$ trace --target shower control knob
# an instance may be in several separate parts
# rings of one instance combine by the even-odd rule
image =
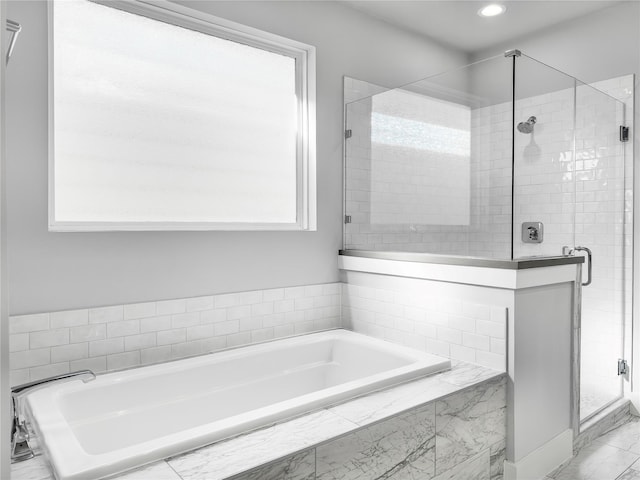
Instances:
[[[522,243],[542,243],[543,239],[543,226],[542,222],[524,222],[522,225]]]

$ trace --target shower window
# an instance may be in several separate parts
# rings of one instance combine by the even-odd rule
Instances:
[[[50,114],[49,223],[51,231],[139,230],[315,230],[314,91],[314,48],[177,6],[160,6],[134,2],[95,3],[84,0],[50,3]]]

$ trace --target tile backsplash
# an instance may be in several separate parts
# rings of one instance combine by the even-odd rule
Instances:
[[[506,306],[456,298],[453,294],[448,299],[423,289],[425,285],[412,285],[405,291],[339,283],[330,283],[161,301],[15,316],[10,317],[11,384],[15,385],[75,370],[89,369],[97,373],[162,362],[287,336],[342,327],[435,354],[487,366],[501,371],[505,371]],[[416,294],[416,288],[425,293]]]
[[[16,316],[10,317],[10,344],[11,384],[15,385],[79,369],[91,369],[96,373],[161,362],[291,335],[341,327],[341,283],[324,284],[262,290],[162,301]]]
[[[420,280],[406,279],[418,288],[398,290],[351,284],[343,284],[343,324],[352,330],[438,355],[481,365],[501,371],[506,371],[506,354],[507,306],[484,302],[470,301],[452,296],[433,295],[425,288],[419,289]]]

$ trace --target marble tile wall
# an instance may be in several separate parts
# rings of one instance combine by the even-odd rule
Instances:
[[[401,480],[450,480],[463,478],[467,480],[498,480],[502,478],[506,429],[506,379],[502,377],[465,390],[391,418],[373,424],[267,466],[259,468],[232,478],[241,479],[281,480],[285,479],[352,480],[390,479]],[[311,468],[315,452],[315,473]]]
[[[435,468],[435,406],[433,403],[385,421],[373,424],[353,433],[316,447],[316,480],[349,480],[377,478],[394,478],[419,479],[428,477]]]
[[[231,477],[231,480],[264,480],[268,479],[289,480],[316,480],[316,454],[315,449],[309,449],[256,469]]]
[[[162,301],[16,316],[10,317],[10,346],[11,384],[15,385],[80,369],[91,369],[96,373],[161,362],[291,335],[341,327],[341,285],[337,283],[326,284],[253,291]]]
[[[440,475],[480,455],[490,464],[491,457],[499,457],[504,447],[505,434],[506,402],[504,395],[505,380],[485,383],[480,387],[436,401],[436,475]]]

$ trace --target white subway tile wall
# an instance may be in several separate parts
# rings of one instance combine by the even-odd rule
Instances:
[[[15,385],[74,370],[90,369],[97,373],[167,361],[287,336],[341,327],[409,346],[431,353],[475,363],[504,371],[507,307],[468,302],[458,298],[447,298],[338,283],[325,284],[217,295],[203,297],[10,317],[11,384]]]
[[[506,306],[472,303],[460,298],[450,298],[422,293],[395,291],[359,285],[343,284],[342,300],[343,304],[343,325],[355,331],[439,355],[482,365],[501,371],[506,371],[506,330],[508,310]]]
[[[326,284],[264,290],[163,301],[17,316],[10,317],[10,344],[11,384],[15,385],[70,371],[88,368],[96,373],[161,362],[291,335],[341,327],[341,283]]]
[[[470,107],[444,101],[400,89],[395,89],[372,97],[371,136],[371,169],[367,176],[371,187],[369,217],[372,226],[407,225],[468,225],[470,212],[470,177]],[[447,142],[441,141],[446,136]]]
[[[473,109],[471,113],[472,122],[471,135],[471,221],[467,254],[473,256],[491,258],[511,258],[511,171],[512,108],[510,103],[501,103],[494,105]]]
[[[379,250],[422,251],[467,254],[468,242],[468,226],[450,225],[451,221],[447,220],[448,225],[429,225],[422,223],[412,223],[406,218],[409,211],[415,210],[418,201],[424,210],[420,215],[442,215],[442,208],[425,199],[424,185],[434,181],[432,177],[437,176],[438,188],[444,187],[443,179],[454,182],[457,188],[462,183],[453,175],[449,177],[442,172],[429,176],[430,165],[420,167],[415,158],[407,158],[407,153],[412,149],[402,148],[387,149],[386,158],[378,158],[376,165],[372,167],[372,117],[373,103],[370,96],[387,90],[379,86],[350,78],[345,78],[344,89],[346,108],[346,128],[351,130],[351,136],[345,144],[345,213],[351,217],[351,222],[345,225],[344,248]],[[384,161],[390,158],[404,162],[404,171],[392,177],[385,169],[389,164]],[[394,217],[389,223],[380,223],[379,211]],[[442,160],[443,154],[434,155],[433,151],[429,156],[432,162]],[[468,202],[468,193],[459,202],[457,211],[463,211],[462,202]],[[445,189],[445,196],[451,200],[449,190]],[[379,156],[382,147],[378,146],[376,151]],[[461,170],[468,176],[468,167]],[[420,191],[424,198],[418,199]],[[389,181],[378,181],[387,177]],[[378,221],[372,221],[372,217],[377,217]],[[415,194],[406,196],[412,190]],[[439,199],[438,194],[431,199]],[[468,211],[464,221],[468,221]],[[433,217],[428,221],[435,221]]]
[[[445,169],[429,173],[431,184],[437,184],[436,193],[428,201],[418,198],[421,169],[407,164],[406,148],[390,147],[384,160],[393,160],[400,172],[394,176],[390,171],[384,173],[389,180],[383,184],[375,179],[375,150],[372,146],[372,98],[362,98],[357,92],[377,93],[380,87],[353,79],[345,82],[345,98],[361,99],[346,106],[346,121],[352,135],[345,144],[345,213],[351,217],[351,223],[345,224],[344,248],[372,250],[408,251],[507,258],[510,254],[511,111],[510,103],[470,110],[470,153],[456,169],[449,158]],[[403,209],[401,204],[404,198],[406,208],[415,208],[415,202],[420,203],[431,216],[424,221],[401,222]],[[429,121],[429,127],[447,134],[450,113],[445,111],[434,121]],[[375,223],[373,203],[378,210],[397,212],[394,222]],[[453,214],[460,211],[460,202],[466,202],[468,211],[465,218]],[[465,195],[452,196],[454,186],[467,189]],[[431,151],[429,158],[440,158]],[[376,164],[389,165],[378,160]]]

